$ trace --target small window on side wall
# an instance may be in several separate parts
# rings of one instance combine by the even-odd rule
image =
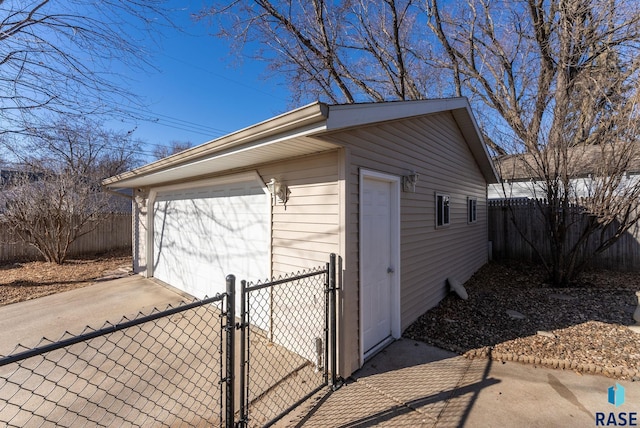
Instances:
[[[436,193],[436,227],[440,227],[444,226],[449,225],[450,221],[450,199],[449,195],[442,194]]]
[[[468,218],[468,223],[475,223],[477,220],[477,199],[475,198],[469,197],[467,200],[468,213],[467,220]]]

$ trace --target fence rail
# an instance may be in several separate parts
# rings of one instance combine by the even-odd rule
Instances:
[[[132,243],[132,222],[130,213],[117,213],[111,214],[92,231],[82,236],[72,243],[70,247],[69,255],[76,255],[90,253],[96,253],[123,248],[130,248]],[[11,234],[0,220],[0,262],[28,259],[36,259],[41,256],[36,249],[29,245],[21,241],[18,237]]]
[[[531,247],[522,236],[520,232],[524,233],[542,252],[547,257],[550,253],[549,240],[542,215],[537,206],[538,202],[544,205],[545,201],[536,201],[522,198],[515,200],[489,200],[488,205],[488,219],[489,239],[492,243],[493,259],[498,260],[521,260],[529,262],[537,262],[537,256]],[[640,224],[636,224],[611,247],[595,257],[590,265],[599,268],[622,271],[640,271]],[[586,221],[586,216],[577,205],[570,208],[575,221],[575,226],[570,229],[568,241],[572,243],[576,241],[583,221]],[[593,252],[599,243],[595,239],[591,239],[586,248],[586,252]]]

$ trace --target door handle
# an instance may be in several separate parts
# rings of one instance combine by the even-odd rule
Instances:
[[[387,269],[387,273],[394,273],[394,269],[392,267],[388,267]]]

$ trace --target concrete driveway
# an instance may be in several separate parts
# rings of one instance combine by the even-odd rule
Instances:
[[[625,403],[618,407],[608,403],[608,388],[616,384],[616,380],[594,375],[581,375],[571,371],[555,370],[514,363],[502,363],[479,359],[472,360],[411,340],[403,339],[394,343],[367,363],[340,389],[332,393],[323,392],[317,395],[280,422],[277,426],[316,427],[361,427],[378,426],[401,427],[504,427],[508,426],[529,427],[571,427],[606,426],[612,411],[619,427],[621,411],[625,413],[626,425],[631,427],[629,413],[636,412],[635,425],[640,424],[640,386],[637,382],[618,381],[625,389]],[[596,424],[597,412],[603,413],[604,423]]]
[[[137,275],[101,282],[86,287],[0,307],[0,355],[10,355],[18,344],[28,348],[35,347],[44,337],[52,341],[60,339],[67,331],[75,335],[80,334],[87,325],[95,329],[103,327],[105,322],[118,323],[124,316],[131,318],[140,312],[148,315],[154,308],[165,309],[168,304],[174,305],[184,300],[189,302],[194,299],[172,288],[161,285]]]

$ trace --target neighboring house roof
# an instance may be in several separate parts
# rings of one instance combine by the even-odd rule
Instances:
[[[568,149],[567,156],[567,171],[570,177],[577,178],[586,177],[592,174],[606,173],[606,169],[602,168],[604,160],[609,163],[619,161],[622,156],[629,156],[629,161],[625,169],[627,173],[634,174],[640,173],[640,146],[626,146],[610,144],[603,145],[593,145],[573,147]],[[534,156],[528,152],[526,154],[505,155],[494,159],[495,166],[502,180],[509,181],[538,180],[543,178],[540,173],[540,169],[535,162],[545,154]],[[551,157],[544,165],[552,169],[555,164],[555,158]],[[549,173],[553,176],[553,168]]]
[[[450,111],[457,123],[487,183],[497,182],[497,175],[466,98],[444,99],[374,103],[331,105],[315,102],[238,131],[133,170],[104,180],[103,185],[112,188],[134,188],[178,181],[197,176],[241,168],[251,165],[321,152],[341,147],[337,144],[323,139],[323,135],[356,127]]]

